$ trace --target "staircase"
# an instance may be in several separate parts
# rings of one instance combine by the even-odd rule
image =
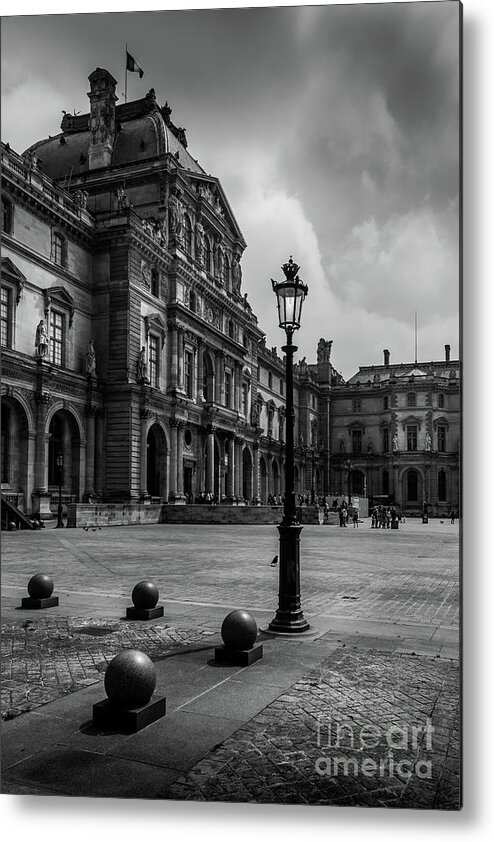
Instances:
[[[6,530],[15,529],[11,524],[14,524],[16,530],[21,529],[34,529],[34,526],[30,519],[2,493],[1,496],[1,529]]]

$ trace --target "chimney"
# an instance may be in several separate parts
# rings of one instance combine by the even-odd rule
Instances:
[[[451,345],[447,344],[443,347],[445,347],[445,360],[446,362],[450,362],[450,346]]]
[[[88,95],[90,102],[90,111],[89,128],[90,132],[89,165],[89,170],[110,166],[115,136],[115,104],[118,99],[115,92],[117,82],[107,70],[98,67],[89,77],[90,89]]]
[[[389,350],[385,349],[384,350],[383,352],[384,356],[384,365],[385,367],[389,367],[390,361],[390,354]]]

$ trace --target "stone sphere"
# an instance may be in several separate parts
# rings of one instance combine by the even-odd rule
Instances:
[[[226,616],[222,624],[221,633],[225,646],[235,649],[251,649],[257,637],[258,631],[257,625],[253,617],[246,610],[235,610]]]
[[[17,527],[14,521],[11,521],[9,524],[9,530],[12,531],[16,530],[17,528]]]
[[[41,599],[48,598],[52,595],[54,588],[53,580],[47,574],[38,573],[31,578],[27,587],[30,598]]]
[[[159,595],[158,589],[154,583],[145,580],[138,583],[134,588],[132,592],[132,599],[133,603],[136,608],[151,609],[155,607],[158,601]]]
[[[151,698],[154,692],[156,684],[156,670],[151,660],[145,653],[135,650],[125,650],[120,653],[109,663],[105,675],[104,684],[109,701],[113,704],[120,707],[136,707],[146,704]]]

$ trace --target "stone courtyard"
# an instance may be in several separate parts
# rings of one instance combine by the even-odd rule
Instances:
[[[2,789],[3,793],[86,795],[122,797],[456,809],[460,806],[459,761],[459,526],[445,522],[409,520],[397,531],[371,530],[367,519],[357,529],[307,525],[302,532],[301,559],[302,607],[312,629],[307,637],[295,640],[260,634],[265,657],[249,668],[220,667],[212,663],[223,618],[233,608],[246,608],[265,630],[277,606],[278,572],[269,564],[279,547],[276,527],[153,525],[99,529],[5,533],[3,541],[2,582]],[[91,723],[92,704],[104,698],[103,676],[108,662],[123,648],[141,649],[152,657],[157,671],[157,692],[167,697],[167,716],[135,735],[98,731]],[[164,618],[147,622],[124,619],[132,590],[140,579],[152,579],[159,589]],[[43,571],[53,578],[60,605],[42,612],[19,609],[30,576]]]

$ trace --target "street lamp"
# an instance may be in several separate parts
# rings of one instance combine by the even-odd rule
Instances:
[[[351,478],[353,467],[353,465],[350,460],[351,459],[347,459],[346,464],[346,465],[348,472],[348,505],[350,508],[351,504]]]
[[[311,505],[315,505],[315,462],[316,446],[313,442],[309,449],[311,454]]]
[[[58,518],[56,528],[64,528],[64,524],[62,518],[62,496],[61,498],[62,490],[63,469],[64,459],[63,454],[60,450],[56,458],[56,463],[58,470],[59,499],[58,506]]]
[[[276,293],[280,328],[286,330],[287,344],[282,349],[286,356],[286,428],[285,493],[283,518],[278,530],[280,535],[279,552],[279,604],[276,615],[269,625],[271,631],[281,633],[300,633],[309,629],[309,625],[303,615],[300,597],[300,535],[302,527],[297,520],[294,481],[294,424],[295,418],[293,400],[293,354],[297,349],[292,342],[294,330],[299,330],[302,305],[309,289],[298,276],[299,267],[290,256],[290,260],[281,267],[286,279],[277,283],[272,279],[272,290]]]

